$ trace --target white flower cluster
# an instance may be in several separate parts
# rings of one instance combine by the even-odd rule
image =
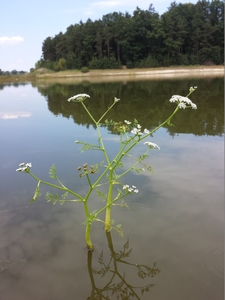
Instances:
[[[67,101],[69,102],[73,101],[71,102],[83,102],[86,98],[90,98],[90,96],[86,94],[78,94],[68,99]]]
[[[26,163],[20,163],[19,166],[21,168],[16,169],[17,172],[23,172],[28,170],[33,166],[31,165],[33,164],[29,163],[24,164]]]
[[[151,148],[155,148],[159,150],[160,150],[160,147],[155,143],[151,143],[153,142],[146,141],[144,144]]]
[[[178,95],[173,95],[169,101],[172,103],[174,103],[172,102],[178,103],[179,108],[184,109],[188,106],[191,106],[193,110],[194,109],[197,109],[197,105],[192,102],[189,98]]]
[[[133,135],[138,135],[140,136],[144,134],[149,134],[149,130],[145,128],[143,132],[141,131],[141,127],[143,127],[139,124],[137,124],[136,127],[134,127],[131,131],[131,133],[135,134]],[[126,120],[124,120],[124,123],[128,124],[126,125],[131,125],[131,122]]]
[[[135,187],[137,186],[132,185],[131,187],[128,185],[124,185],[123,188],[123,190],[128,190],[126,191],[131,192],[137,193],[140,191]]]

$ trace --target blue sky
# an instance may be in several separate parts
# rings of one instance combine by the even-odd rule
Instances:
[[[19,70],[29,71],[41,57],[42,52],[41,50],[43,41],[49,36],[53,37],[61,31],[64,33],[71,24],[79,23],[80,19],[84,22],[89,18],[93,21],[97,19],[101,19],[103,15],[113,12],[127,12],[132,13],[137,7],[146,10],[152,2],[155,9],[160,15],[164,13],[170,5],[171,0],[111,0],[66,0],[62,1],[56,0],[12,0],[8,1],[4,0],[0,0],[0,69],[6,71],[10,71],[14,69]],[[197,0],[180,0],[176,3],[197,3]]]

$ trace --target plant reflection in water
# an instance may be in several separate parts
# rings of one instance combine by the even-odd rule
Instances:
[[[132,250],[130,247],[129,240],[125,243],[122,250],[116,251],[114,249],[111,233],[110,232],[106,232],[107,241],[109,250],[109,257],[105,258],[103,251],[99,254],[98,261],[100,267],[99,269],[93,268],[93,256],[95,252],[88,251],[88,257],[87,261],[89,274],[92,288],[90,297],[86,300],[101,299],[142,299],[140,298],[145,292],[149,292],[154,285],[153,283],[146,282],[147,279],[155,277],[156,275],[160,273],[160,269],[156,267],[155,261],[151,267],[143,264],[136,264],[125,260],[130,257]],[[135,281],[139,283],[139,280],[145,280],[145,284],[139,285],[134,285],[127,280],[131,281],[131,279],[127,279],[126,271],[120,267],[125,265],[131,268],[129,272],[129,278],[132,273],[137,272]],[[102,283],[102,287],[98,287],[99,275],[101,278],[106,277],[108,278]]]

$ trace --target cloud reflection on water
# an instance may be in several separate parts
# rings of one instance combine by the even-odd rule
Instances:
[[[6,119],[4,120],[13,119],[17,119],[21,117],[23,118],[26,117],[26,118],[31,117],[32,113],[31,112],[21,111],[18,111],[14,112],[1,112],[0,115],[0,119]]]

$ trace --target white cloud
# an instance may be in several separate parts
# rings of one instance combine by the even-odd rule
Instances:
[[[24,40],[24,38],[20,36],[6,37],[8,36],[4,36],[0,37],[0,45],[15,45],[23,42]]]
[[[121,4],[121,2],[119,1],[96,1],[98,2],[93,2],[91,5],[92,7],[100,9],[104,9],[110,7],[120,6]]]

